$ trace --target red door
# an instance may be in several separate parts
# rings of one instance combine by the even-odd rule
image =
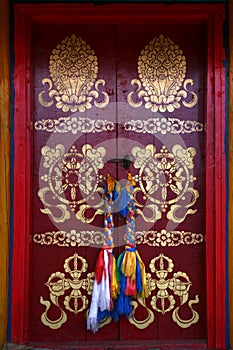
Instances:
[[[30,284],[30,305],[29,338],[31,342],[71,342],[75,341],[162,340],[206,339],[205,229],[205,175],[204,142],[205,108],[204,98],[205,86],[206,38],[205,27],[200,25],[159,25],[148,23],[141,26],[134,24],[96,25],[53,25],[44,27],[35,24],[33,28],[32,66],[33,86],[33,169],[31,221]],[[149,298],[133,300],[133,317],[129,320],[122,316],[118,323],[106,318],[96,334],[87,331],[86,318],[90,307],[96,258],[103,242],[103,206],[102,193],[107,172],[123,185],[129,170],[135,179],[136,229],[137,248],[145,264]],[[119,213],[114,213],[114,251],[117,257],[124,248],[125,240],[125,222]]]
[[[205,32],[203,27],[181,26],[152,26],[148,24],[140,31],[134,26],[123,26],[118,29],[117,71],[118,100],[120,105],[118,117],[123,126],[118,130],[119,152],[129,154],[132,160],[131,170],[136,182],[136,198],[139,214],[136,220],[136,226],[138,249],[145,263],[148,278],[149,296],[144,302],[134,301],[135,311],[135,320],[130,322],[124,319],[120,322],[120,338],[132,340],[135,336],[139,339],[204,339],[206,334],[205,323],[205,273],[203,267],[205,263],[204,255],[205,217],[204,131],[205,115],[204,108],[205,40]],[[122,166],[119,170],[119,178],[126,177],[125,172]]]

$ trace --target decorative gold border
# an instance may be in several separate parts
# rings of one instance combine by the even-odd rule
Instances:
[[[131,120],[125,123],[124,126],[125,131],[133,131],[138,133],[161,134],[166,135],[167,133],[172,134],[182,134],[198,132],[203,132],[205,128],[204,124],[200,122],[189,120],[182,120],[178,118],[168,118],[162,117],[164,118],[150,118],[147,120]]]
[[[42,119],[35,122],[34,125],[35,130],[40,131],[45,131],[51,133],[65,133],[70,132],[73,134],[77,134],[77,132],[86,133],[94,133],[106,131],[113,131],[115,128],[113,122],[107,120],[101,119],[95,119],[93,120],[85,116],[77,116],[73,116],[63,117],[56,119],[49,118],[51,119]]]
[[[176,230],[172,231],[167,231],[164,229],[160,230],[162,231],[152,231],[154,230],[146,231],[138,231],[136,232],[136,236],[137,244],[147,244],[148,246],[159,247],[176,247],[180,245],[193,245],[200,244],[204,242],[204,235],[201,233],[197,233],[181,231]]]
[[[93,246],[97,246],[101,247],[103,243],[104,237],[103,232],[99,231],[76,231],[74,229],[68,232],[64,231],[53,231],[41,233],[35,233],[33,236],[33,242],[37,244],[44,245],[56,245],[62,247],[72,247]],[[136,231],[136,241],[138,245],[143,244],[154,247],[176,247],[180,245],[193,245],[200,244],[204,242],[204,235],[201,233],[197,233],[174,230],[176,231],[170,231],[170,232],[163,229],[160,231]]]

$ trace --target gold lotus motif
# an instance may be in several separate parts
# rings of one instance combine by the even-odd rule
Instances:
[[[128,103],[133,107],[140,107],[144,100],[145,107],[153,112],[172,112],[176,109],[180,109],[182,98],[186,99],[190,93],[192,99],[189,102],[183,101],[183,105],[189,108],[193,107],[197,102],[197,95],[192,91],[188,91],[187,85],[193,85],[193,80],[189,79],[185,80],[186,72],[186,60],[181,49],[170,39],[160,35],[158,38],[156,37],[151,40],[145,47],[138,59],[138,73],[139,79],[132,79],[131,85],[138,85],[137,90],[129,93],[128,98]]]
[[[70,100],[75,99],[79,96],[88,94],[97,77],[98,67],[98,62],[94,52],[86,42],[81,38],[77,38],[74,34],[70,38],[68,37],[59,44],[56,49],[54,49],[50,58],[50,63],[49,68],[51,77],[58,90],[61,95],[66,95]]]
[[[38,97],[39,103],[45,107],[50,107],[53,103],[55,97],[56,103],[56,107],[64,112],[74,112],[78,111],[82,112],[92,107],[93,101],[96,107],[102,108],[108,104],[109,100],[107,93],[101,92],[103,97],[101,102],[97,102],[96,99],[99,98],[99,86],[105,84],[105,80],[97,80],[98,70],[98,61],[94,51],[83,39],[74,34],[70,37],[66,37],[52,52],[49,63],[50,79],[46,78],[42,80],[42,84],[44,85],[48,84],[48,89],[41,92]]]
[[[160,99],[168,97],[170,95],[174,96],[181,86],[186,74],[186,62],[185,58],[182,54],[182,51],[168,38],[164,38],[162,35],[158,38],[154,38],[145,48],[141,53],[138,64],[138,73],[143,85],[151,96],[155,95]]]

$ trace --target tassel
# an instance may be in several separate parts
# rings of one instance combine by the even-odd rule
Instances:
[[[97,318],[98,314],[98,310],[102,311],[106,310],[110,310],[110,299],[109,278],[109,274],[107,273],[108,269],[108,262],[109,262],[107,250],[104,249],[103,248],[99,254],[97,261],[97,265],[100,261],[102,264],[102,256],[104,259],[104,267],[100,269],[95,269],[99,271],[102,270],[102,274],[100,282],[98,282],[96,277],[95,277],[93,290],[92,294],[92,298],[91,305],[87,321],[87,329],[90,330],[95,333],[98,329],[98,320]]]
[[[104,256],[104,250],[102,249],[99,254],[96,262],[95,273],[95,278],[97,283],[99,284],[101,283],[103,274],[104,274],[106,278],[106,274],[105,267]]]
[[[116,304],[118,315],[125,315],[127,318],[132,317],[132,298],[144,298],[148,296],[148,291],[146,281],[146,277],[145,266],[137,250],[135,232],[135,218],[136,214],[134,194],[134,188],[135,184],[130,172],[128,175],[128,182],[126,186],[122,191],[120,201],[119,199],[120,213],[126,218],[126,230],[125,237],[126,243],[125,250],[120,255],[117,262],[117,275],[120,288],[120,292]]]
[[[112,251],[113,245],[113,231],[114,227],[113,218],[113,205],[114,199],[117,199],[118,195],[117,191],[119,190],[116,181],[107,173],[107,181],[105,189],[105,203],[104,226],[104,244],[97,258],[95,269],[95,277],[92,295],[92,299],[89,313],[87,321],[87,329],[97,333],[99,327],[99,323],[114,310],[114,300],[116,299],[119,292],[119,288],[116,275],[116,261]]]
[[[116,303],[115,318],[116,322],[118,320],[120,315],[125,315],[128,319],[132,313],[132,297],[128,295],[125,294],[126,285],[127,283],[127,279],[125,275],[123,273],[121,269],[122,262],[124,258],[125,251],[121,253],[117,260],[117,273],[118,281],[120,289],[120,293],[119,294]]]

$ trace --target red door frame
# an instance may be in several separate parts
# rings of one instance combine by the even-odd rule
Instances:
[[[30,200],[31,142],[32,134],[31,117],[32,113],[31,98],[30,56],[31,38],[31,27],[33,23],[44,25],[50,24],[83,23],[125,23],[130,21],[141,24],[154,19],[158,23],[184,23],[205,24],[208,32],[207,82],[206,119],[206,250],[207,330],[207,347],[221,349],[226,348],[226,308],[225,304],[226,296],[226,259],[225,255],[226,241],[226,171],[224,139],[225,135],[225,82],[223,37],[224,5],[218,4],[176,4],[172,5],[158,4],[116,4],[97,6],[90,4],[29,4],[15,4],[15,29],[14,40],[15,58],[14,81],[15,98],[14,105],[14,235],[12,269],[12,298],[11,323],[11,343],[28,343],[28,338],[29,262],[30,252],[29,248],[30,240]]]

